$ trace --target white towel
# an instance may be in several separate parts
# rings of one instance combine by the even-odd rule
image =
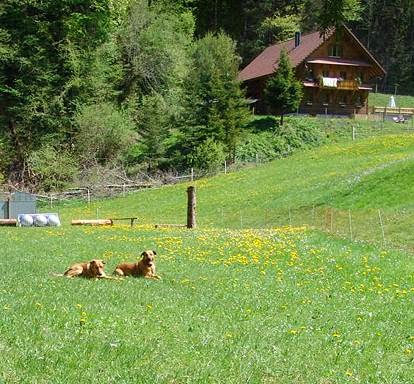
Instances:
[[[325,77],[323,77],[322,80],[322,84],[324,87],[328,87],[337,88],[337,84],[338,80],[337,78]]]

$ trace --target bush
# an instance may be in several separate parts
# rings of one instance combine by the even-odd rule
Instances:
[[[201,171],[214,172],[223,166],[226,157],[224,144],[217,142],[210,138],[209,138],[197,147],[189,156],[190,163],[196,170]]]
[[[268,161],[288,155],[299,149],[311,148],[321,145],[325,142],[325,135],[317,121],[313,121],[309,119],[292,118],[288,118],[284,125],[269,125],[270,130],[264,131],[258,131],[254,126],[250,126],[253,131],[259,133],[249,133],[240,145],[236,148],[236,160],[243,162],[254,162],[257,155],[260,161]],[[263,119],[256,119],[260,123]]]
[[[78,171],[76,161],[73,157],[67,150],[55,148],[52,144],[46,144],[38,150],[31,152],[28,158],[28,169],[30,176],[35,188],[46,191],[46,192],[64,189],[69,183],[71,183]]]
[[[276,134],[283,138],[286,143],[287,154],[292,152],[297,149],[304,148],[310,148],[318,146],[325,142],[325,134],[320,125],[317,121],[312,121],[311,119],[295,118],[286,119],[286,123],[282,126],[278,126],[276,130]]]
[[[76,136],[76,151],[84,164],[95,163],[102,165],[111,164],[120,158],[122,154],[126,153],[132,144],[136,142],[136,135],[133,122],[126,113],[118,110],[111,103],[100,103],[95,105],[84,106],[78,113],[76,117],[76,122],[79,128],[78,134]]]

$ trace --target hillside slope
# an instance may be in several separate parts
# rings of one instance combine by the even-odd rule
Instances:
[[[347,213],[350,208],[356,215],[360,213],[365,226],[365,211],[375,211],[379,208],[390,214],[402,209],[410,211],[414,206],[412,198],[414,191],[414,135],[409,134],[377,137],[347,144],[328,145],[314,150],[299,153],[294,156],[237,172],[196,181],[198,221],[200,226],[255,227],[290,224],[293,219],[294,224],[309,224],[309,215],[320,212],[328,206]],[[61,216],[66,221],[72,218],[88,218],[126,216],[138,216],[141,223],[184,223],[186,216],[186,189],[188,185],[184,183],[136,193],[123,198],[92,203],[89,207],[84,205],[60,209]]]

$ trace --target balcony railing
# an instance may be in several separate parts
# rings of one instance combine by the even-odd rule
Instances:
[[[319,79],[309,78],[305,79],[304,83],[302,84],[306,87],[323,88],[328,89],[351,90],[359,90],[357,89],[371,90],[371,86],[367,84],[361,84],[361,81],[357,79],[349,80],[344,80],[340,78],[330,77],[321,77]]]
[[[339,89],[351,90],[355,90],[359,89],[360,83],[356,80],[338,80],[337,87]]]

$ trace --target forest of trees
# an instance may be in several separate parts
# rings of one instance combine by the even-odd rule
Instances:
[[[238,69],[245,65],[266,46],[291,37],[295,31],[325,30],[345,22],[370,49],[388,71],[382,85],[386,89],[397,85],[399,92],[414,94],[414,0],[237,0],[3,0],[0,5],[0,182],[44,190],[60,189],[72,183],[94,183],[107,174],[120,169],[126,175],[142,172],[154,173],[191,167],[207,169],[228,159],[232,161],[249,113],[243,90],[237,79]]]

